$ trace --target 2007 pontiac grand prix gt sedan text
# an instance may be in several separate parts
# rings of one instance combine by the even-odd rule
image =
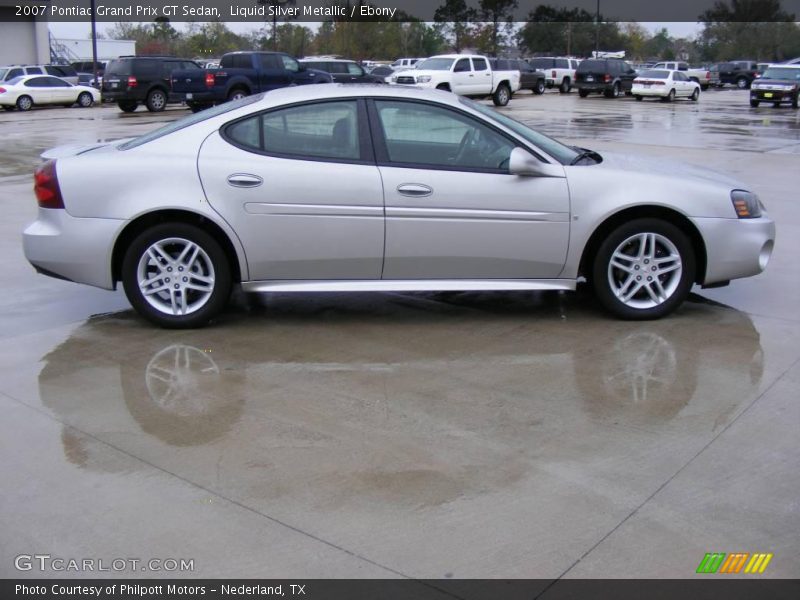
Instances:
[[[152,322],[167,327],[202,326],[225,306],[235,283],[248,292],[289,291],[571,290],[585,277],[607,310],[627,320],[663,317],[681,304],[694,284],[714,286],[762,272],[773,250],[775,228],[756,195],[741,184],[708,170],[610,155],[561,144],[487,107],[446,92],[366,86],[296,86],[220,105],[131,140],[51,150],[34,176],[39,218],[23,232],[25,257],[42,273],[108,289],[121,282],[133,307]]]

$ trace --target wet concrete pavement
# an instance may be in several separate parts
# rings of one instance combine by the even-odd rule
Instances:
[[[152,328],[134,315],[121,295],[36,276],[22,257],[19,232],[35,213],[29,173],[40,151],[53,145],[131,135],[186,112],[122,115],[115,107],[0,114],[0,252],[4,293],[0,302],[0,423],[5,489],[0,501],[0,576],[40,576],[13,569],[16,554],[46,553],[67,558],[190,558],[196,570],[171,575],[205,577],[689,577],[707,552],[773,552],[765,577],[796,577],[800,572],[797,386],[800,382],[798,251],[797,166],[800,134],[798,110],[746,107],[745,93],[712,90],[695,105],[520,94],[507,111],[555,136],[584,146],[706,164],[752,183],[778,224],[776,252],[766,273],[719,290],[699,290],[675,316],[654,323],[627,323],[609,319],[586,294],[468,293],[238,296],[216,327],[175,333]]]

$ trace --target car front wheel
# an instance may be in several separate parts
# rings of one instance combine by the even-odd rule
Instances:
[[[158,325],[168,328],[187,328],[203,326],[223,309],[229,297],[232,283],[230,266],[223,250],[218,242],[205,231],[191,225],[179,223],[163,223],[144,231],[130,245],[124,257],[122,267],[122,281],[127,296],[132,306],[145,318]]]
[[[691,243],[686,235],[678,227],[659,219],[636,219],[617,228],[602,243],[597,253],[592,271],[592,281],[598,300],[611,312],[622,319],[637,320],[655,319],[667,315],[679,306],[689,294],[695,277],[695,258]]]

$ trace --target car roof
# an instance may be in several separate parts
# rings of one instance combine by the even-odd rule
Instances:
[[[333,84],[294,86],[276,89],[265,93],[262,102],[270,106],[321,99],[353,98],[374,97],[401,98],[428,100],[443,104],[448,104],[454,106],[463,106],[458,99],[460,97],[447,91],[426,89],[413,86],[388,86],[384,84],[373,83],[355,84]]]

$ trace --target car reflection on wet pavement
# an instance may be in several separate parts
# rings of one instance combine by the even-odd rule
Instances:
[[[517,95],[504,111],[557,137],[582,146],[699,163],[751,182],[779,226],[775,253],[766,273],[723,289],[699,290],[672,318],[637,324],[610,319],[587,293],[275,294],[237,297],[215,326],[195,331],[160,331],[137,318],[121,295],[36,276],[22,257],[18,234],[34,213],[30,174],[40,152],[53,145],[131,136],[187,113],[183,110],[127,115],[106,106],[75,112],[57,109],[0,115],[0,199],[7,216],[0,224],[0,270],[5,287],[0,314],[0,399],[4,482],[0,576],[39,576],[14,570],[13,557],[25,550],[65,556],[189,556],[197,563],[193,577],[631,577],[690,577],[708,549],[758,549],[776,554],[764,576],[794,576],[800,569],[796,531],[800,528],[796,389],[800,379],[798,252],[800,212],[794,199],[800,132],[797,110],[747,107],[746,91],[706,91],[698,103],[665,104],[558,95]]]

